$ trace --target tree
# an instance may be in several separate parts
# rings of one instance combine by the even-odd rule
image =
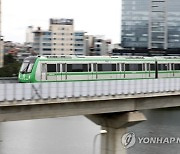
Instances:
[[[9,77],[18,76],[18,73],[21,65],[12,55],[8,54],[9,55],[5,55],[4,58],[4,67],[0,68],[0,77]]]

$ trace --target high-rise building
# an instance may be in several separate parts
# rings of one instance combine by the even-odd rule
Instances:
[[[86,48],[86,41],[85,37],[86,39],[85,32],[83,31],[75,31],[74,34],[74,54],[77,55],[87,55]]]
[[[151,50],[180,50],[180,17],[179,19],[180,13],[180,0],[122,0],[122,32],[121,39],[122,47],[127,48],[136,49],[141,48],[145,48]]]
[[[60,54],[69,55],[74,54],[74,23],[73,19],[50,19],[50,28],[49,28],[52,33],[52,54],[53,54],[62,55]]]

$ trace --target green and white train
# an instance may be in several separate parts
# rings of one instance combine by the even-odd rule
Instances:
[[[180,77],[180,57],[146,57],[112,56],[79,56],[61,55],[59,56],[49,55],[47,56],[35,56],[27,57],[24,61],[21,67],[18,78],[20,82],[32,82],[30,83],[39,82],[53,82],[76,81],[84,81],[105,80],[117,80],[142,79],[165,78],[175,78]]]

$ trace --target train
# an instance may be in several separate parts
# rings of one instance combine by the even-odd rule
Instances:
[[[86,56],[64,55],[45,55],[43,56],[32,56],[25,58],[23,62],[19,72],[18,77],[19,82],[25,83],[46,82],[52,82],[85,81],[110,80],[123,80],[145,79],[168,78],[180,78],[180,57],[173,57],[169,56],[159,57],[154,57],[132,56]]]

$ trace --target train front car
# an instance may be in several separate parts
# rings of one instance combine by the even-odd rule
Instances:
[[[19,82],[24,82],[22,83],[29,82],[27,83],[34,82],[35,78],[35,71],[33,71],[34,65],[35,67],[35,62],[37,58],[38,57],[33,56],[25,58],[20,69],[20,71],[18,77]]]

